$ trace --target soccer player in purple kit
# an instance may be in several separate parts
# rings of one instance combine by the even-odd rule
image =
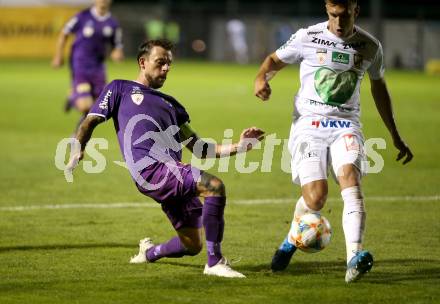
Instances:
[[[139,253],[131,259],[130,263],[154,262],[161,258],[179,257],[198,254],[202,248],[202,225],[205,231],[208,259],[203,274],[224,277],[244,278],[243,274],[232,269],[221,251],[224,228],[224,211],[226,203],[225,185],[220,179],[208,173],[181,162],[181,143],[199,158],[229,156],[252,149],[252,145],[263,139],[263,131],[255,127],[246,129],[242,132],[238,143],[223,145],[206,142],[200,139],[190,126],[189,117],[184,107],[175,98],[155,90],[163,86],[172,62],[172,43],[165,39],[148,41],[140,45],[137,58],[140,70],[136,81],[114,80],[106,87],[92,107],[88,115],[79,127],[76,137],[82,147],[77,153],[73,153],[68,165],[68,170],[72,170],[82,158],[84,149],[96,126],[108,119],[113,118],[121,149],[126,163],[139,191],[157,201],[177,232],[177,236],[162,244],[154,245],[149,238],[142,239],[139,244]],[[198,198],[204,197],[204,205]]]
[[[116,19],[111,16],[110,10],[111,0],[95,0],[94,4],[91,8],[81,11],[67,22],[60,34],[57,42],[55,54],[52,61],[52,66],[57,69],[64,64],[63,53],[68,38],[71,34],[75,34],[75,39],[72,45],[69,64],[71,71],[71,93],[66,104],[65,110],[67,111],[74,107],[83,114],[80,123],[90,109],[95,100],[99,95],[106,84],[106,69],[104,63],[108,46],[113,50],[110,55],[113,61],[119,61],[123,60],[122,32]]]

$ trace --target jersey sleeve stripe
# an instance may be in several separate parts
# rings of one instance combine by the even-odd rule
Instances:
[[[105,115],[98,113],[88,113],[87,116],[99,116],[105,118],[107,121],[107,117]]]
[[[71,33],[74,27],[77,23],[78,22],[78,18],[76,16],[72,18],[66,23],[66,24],[63,29],[63,33],[67,34]]]
[[[122,30],[121,28],[117,28],[114,37],[114,42],[115,48],[123,48],[122,37]]]

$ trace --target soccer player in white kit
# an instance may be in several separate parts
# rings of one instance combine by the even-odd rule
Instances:
[[[353,24],[359,13],[359,6],[356,0],[325,0],[328,21],[299,30],[282,46],[264,60],[255,80],[255,95],[264,101],[269,99],[271,91],[268,81],[277,72],[289,64],[300,63],[300,74],[301,86],[295,98],[294,107],[294,119],[289,138],[289,150],[292,156],[291,164],[293,181],[301,185],[302,195],[296,205],[294,217],[299,217],[308,212],[319,212],[324,206],[328,194],[327,168],[333,171],[336,180],[340,186],[344,206],[342,219],[347,251],[347,269],[345,279],[347,283],[355,281],[371,269],[373,262],[372,254],[362,248],[366,216],[361,188],[361,177],[365,174],[362,163],[365,158],[363,150],[363,137],[359,120],[360,112],[360,85],[366,71],[369,75],[372,95],[381,118],[390,132],[395,146],[399,151],[397,160],[404,159],[403,164],[409,163],[413,156],[409,148],[400,136],[395,123],[390,97],[384,77],[383,53],[381,43],[371,35]],[[287,267],[296,248],[287,236],[272,259],[271,267],[273,271],[281,271]]]

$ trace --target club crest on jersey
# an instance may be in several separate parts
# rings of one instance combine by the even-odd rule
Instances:
[[[136,105],[140,105],[142,102],[144,98],[144,95],[139,87],[135,86],[132,88],[131,97],[132,100]]]
[[[316,51],[317,59],[319,64],[324,64],[326,60],[327,54],[327,49],[317,49]]]
[[[83,36],[88,38],[92,36],[93,36],[94,32],[93,22],[91,21],[89,21],[89,23],[88,21],[83,29]]]
[[[103,34],[105,37],[109,37],[113,34],[113,30],[111,26],[104,26],[102,30]]]

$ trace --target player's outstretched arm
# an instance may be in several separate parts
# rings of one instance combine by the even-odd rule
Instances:
[[[398,161],[404,158],[403,164],[405,164],[412,160],[413,156],[412,152],[408,146],[401,137],[398,131],[394,117],[391,99],[389,92],[386,85],[385,79],[382,78],[377,80],[370,79],[371,85],[371,90],[373,98],[375,102],[376,107],[382,119],[390,133],[392,137],[394,145],[399,151],[397,158],[397,162]]]
[[[56,45],[54,57],[53,58],[51,64],[53,68],[58,68],[62,66],[64,62],[64,49],[68,38],[68,34],[67,34],[62,31],[59,35]]]
[[[259,98],[264,101],[269,99],[271,94],[271,89],[269,84],[269,80],[273,78],[277,72],[286,66],[287,64],[281,61],[276,54],[277,53],[273,53],[267,56],[261,65],[255,80],[254,83],[254,94]]]
[[[86,146],[92,135],[93,131],[97,125],[105,121],[105,118],[95,115],[88,115],[83,121],[79,127],[77,133],[75,137],[80,143],[80,147],[79,151],[76,151],[72,154],[66,167],[66,170],[72,171],[78,165],[79,161],[83,158],[84,154],[84,150]]]
[[[180,127],[180,135],[183,142],[185,142],[185,146],[197,157],[202,159],[209,158],[217,158],[231,156],[242,152],[246,152],[252,149],[256,144],[264,139],[264,131],[255,127],[244,129],[240,136],[240,139],[238,143],[228,144],[224,145],[206,142],[201,139],[192,129],[188,123],[186,123]]]
[[[115,31],[113,36],[112,39],[112,50],[110,56],[111,59],[115,62],[119,62],[123,61],[124,57],[123,47],[122,38],[122,29],[118,27]]]

